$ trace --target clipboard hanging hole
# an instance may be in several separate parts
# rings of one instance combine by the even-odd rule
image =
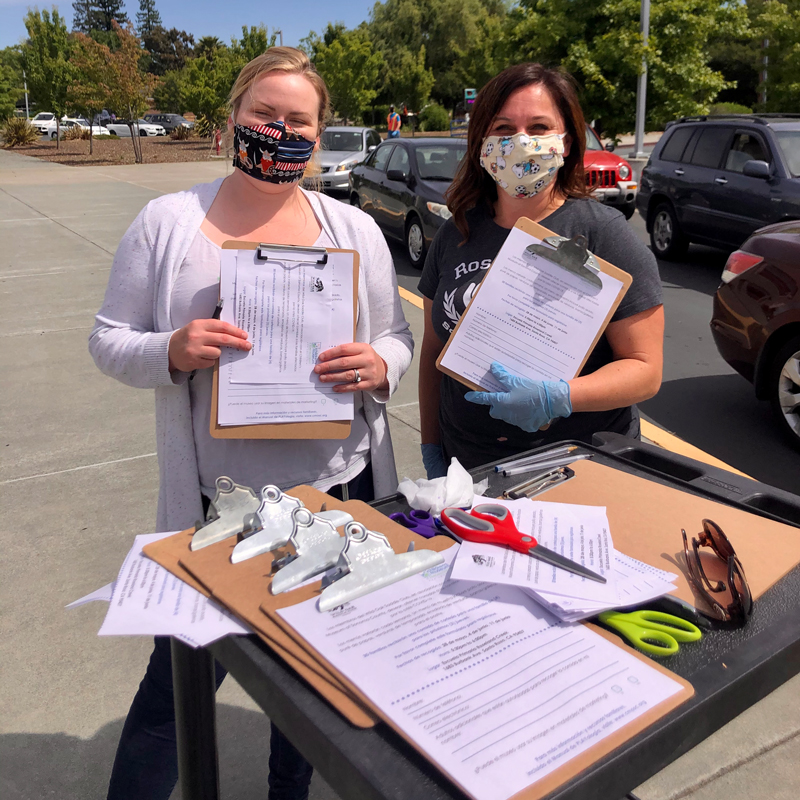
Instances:
[[[222,476],[217,479],[216,484],[216,488],[219,492],[224,493],[229,493],[234,490],[235,485],[232,479],[226,476]]]

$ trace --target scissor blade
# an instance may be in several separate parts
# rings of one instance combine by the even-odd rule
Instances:
[[[575,574],[604,584],[607,582],[606,578],[586,568],[580,564],[565,557],[541,545],[537,545],[528,551],[530,555],[540,560]]]

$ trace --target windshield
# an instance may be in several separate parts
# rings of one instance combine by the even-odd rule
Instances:
[[[360,152],[363,147],[363,139],[361,131],[337,131],[325,130],[321,137],[321,146],[323,150],[351,152]]]
[[[789,170],[793,177],[800,177],[800,131],[796,130],[777,130],[775,134],[787,163]]]
[[[466,152],[466,146],[438,145],[427,145],[417,147],[415,151],[418,170],[422,180],[435,180],[452,181],[460,163]]]
[[[46,121],[54,119],[54,114],[45,112],[38,113],[34,119],[41,121]]]
[[[586,132],[586,150],[597,151],[601,151],[604,149],[597,135],[587,125]]]

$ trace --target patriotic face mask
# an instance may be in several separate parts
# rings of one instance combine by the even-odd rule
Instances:
[[[313,152],[315,143],[304,138],[283,122],[275,122],[251,127],[234,124],[234,154],[233,165],[255,179],[277,184],[293,183],[301,179]]]
[[[512,197],[521,198],[529,197],[539,193],[552,182],[558,170],[563,164],[564,144],[563,140],[566,134],[550,134],[543,136],[529,136],[523,133],[519,133],[512,136],[490,136],[484,139],[481,150],[480,163],[504,191]]]

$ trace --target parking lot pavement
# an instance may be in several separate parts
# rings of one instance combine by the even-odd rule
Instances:
[[[98,638],[96,634],[106,610],[100,602],[66,612],[63,606],[113,579],[135,534],[153,531],[157,488],[152,393],[130,389],[98,373],[86,349],[86,339],[103,295],[113,252],[130,222],[148,199],[226,174],[229,166],[223,162],[80,168],[65,167],[0,151],[0,333],[5,345],[0,356],[4,387],[0,409],[0,506],[4,510],[0,533],[4,557],[0,626],[4,644],[4,679],[0,685],[0,760],[0,795],[5,800],[51,797],[74,800],[103,796],[123,719],[145,667],[152,644],[145,638]],[[636,791],[642,800],[741,800],[768,796],[777,799],[800,796],[797,774],[800,681],[796,678]],[[225,797],[264,796],[268,721],[233,680],[227,680],[220,691],[218,707],[221,783]],[[415,361],[389,408],[399,475],[421,476]],[[417,342],[421,342],[422,312],[415,303],[403,302]],[[312,800],[336,800],[332,790],[317,777],[312,787]]]

